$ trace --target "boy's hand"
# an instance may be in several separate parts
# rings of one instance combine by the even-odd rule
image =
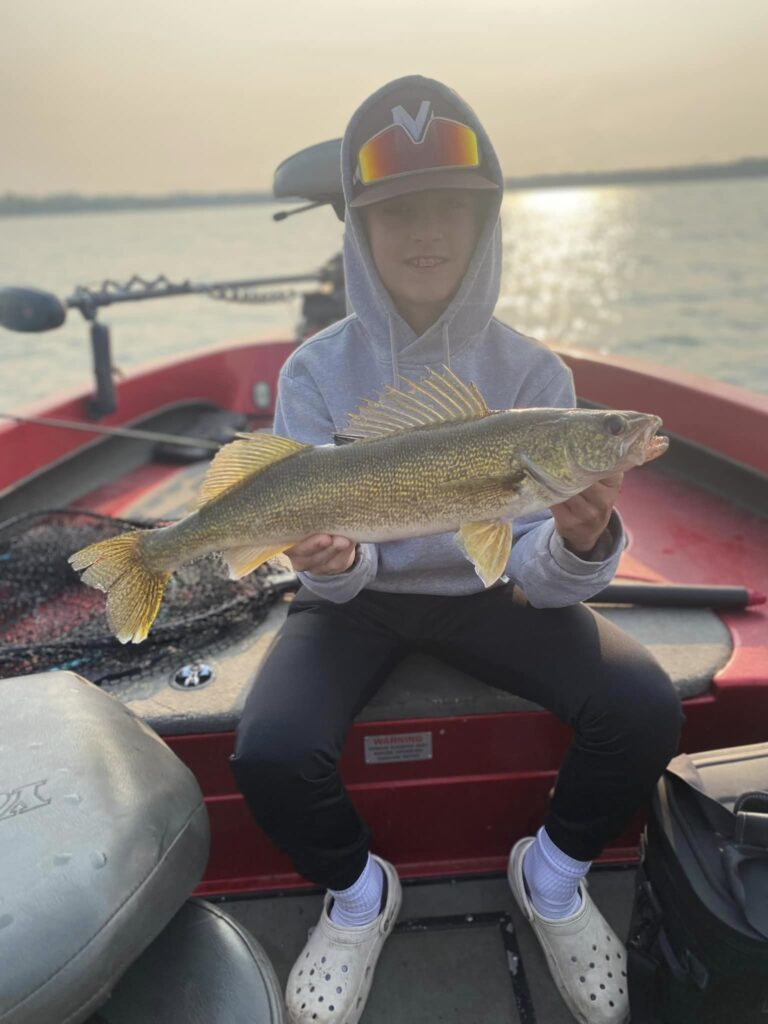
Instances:
[[[356,543],[348,538],[325,534],[318,534],[306,537],[284,552],[290,560],[294,571],[304,571],[319,575],[333,575],[345,572],[352,566],[356,555]]]
[[[551,507],[556,529],[570,550],[581,556],[589,554],[605,531],[622,484],[624,473],[616,473],[596,482],[584,491],[565,502],[555,505]]]

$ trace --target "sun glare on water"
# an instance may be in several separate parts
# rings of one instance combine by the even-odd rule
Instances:
[[[632,243],[635,228],[631,212],[633,193],[624,189],[568,188],[508,192],[502,207],[504,259],[499,316],[522,332],[550,342],[569,345],[597,344],[615,328],[620,297],[627,291],[635,271]]]

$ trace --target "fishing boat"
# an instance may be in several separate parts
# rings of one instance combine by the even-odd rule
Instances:
[[[65,301],[31,289],[0,290],[0,321],[8,328],[33,332],[54,327],[74,308],[90,323],[96,383],[92,392],[63,395],[0,422],[0,692],[3,714],[0,742],[0,1023],[181,1024],[265,1024],[283,1019],[281,987],[319,911],[321,895],[305,883],[253,823],[228,767],[238,717],[266,650],[284,620],[295,581],[287,566],[273,563],[252,582],[207,584],[213,564],[192,567],[156,623],[159,643],[121,648],[92,623],[102,597],[67,576],[66,558],[89,530],[174,520],[185,513],[212,456],[238,430],[270,429],[279,368],[301,338],[339,315],[344,290],[338,259],[313,274],[200,286],[141,281],[76,292]],[[366,1023],[455,1022],[567,1024],[572,1019],[550,979],[541,951],[513,903],[504,874],[509,848],[540,825],[571,731],[551,714],[424,655],[403,660],[355,722],[342,756],[342,776],[375,837],[375,850],[395,864],[405,885],[399,924],[384,950],[364,1017]],[[672,443],[666,457],[627,474],[619,504],[630,539],[614,586],[598,596],[601,611],[646,645],[668,672],[684,704],[683,752],[762,742],[768,712],[768,531],[768,397],[633,359],[562,349],[584,406],[639,409],[660,415]],[[221,298],[297,282],[312,283],[298,337],[231,344],[150,365],[115,382],[108,333],[97,312],[107,304],[209,290]],[[591,893],[618,934],[627,936],[643,817],[641,813],[590,872]],[[274,193],[338,206],[338,140],[304,151],[277,168]]]

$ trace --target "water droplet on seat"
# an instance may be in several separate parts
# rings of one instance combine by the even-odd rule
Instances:
[[[103,852],[97,851],[93,851],[90,855],[90,861],[92,866],[96,869],[103,868],[107,862],[107,857]]]
[[[66,864],[71,860],[72,856],[70,853],[60,853],[53,856],[53,861],[56,866],[62,866]]]

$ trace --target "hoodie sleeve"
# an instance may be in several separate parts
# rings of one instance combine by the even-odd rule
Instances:
[[[320,445],[332,443],[335,428],[329,411],[319,391],[310,384],[290,375],[285,366],[279,378],[278,391],[274,420],[273,433],[309,444]],[[378,550],[376,545],[371,543],[358,543],[355,561],[350,569],[343,573],[334,575],[317,575],[307,572],[298,572],[297,576],[304,585],[319,597],[337,603],[347,602],[375,578],[378,568]]]
[[[515,521],[513,548],[507,566],[507,576],[518,583],[533,607],[561,607],[587,600],[606,586],[612,579],[617,569],[621,553],[626,545],[625,533],[619,513],[614,509],[605,532],[598,541],[588,561],[568,550],[554,526],[554,521],[549,510]],[[524,405],[571,408],[576,405],[572,374],[565,364],[538,393],[524,400]]]

